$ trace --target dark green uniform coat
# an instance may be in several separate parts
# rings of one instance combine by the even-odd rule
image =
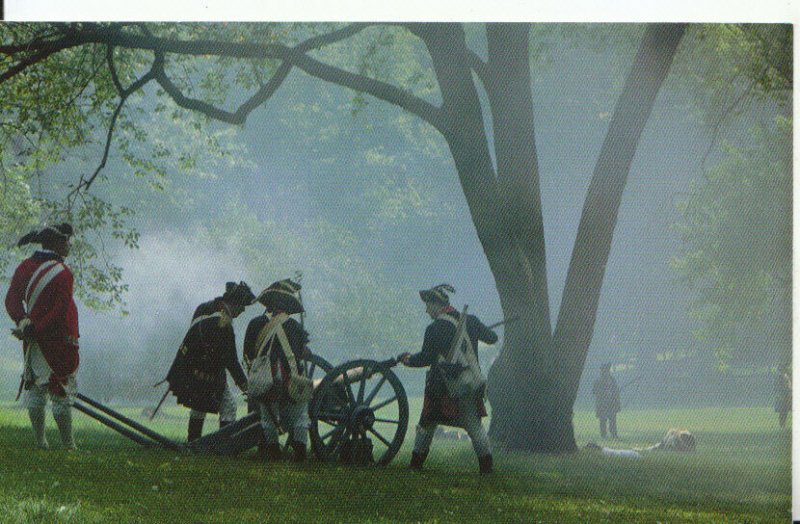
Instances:
[[[449,396],[442,375],[437,368],[439,356],[445,357],[450,349],[452,341],[456,334],[456,327],[448,320],[439,317],[426,328],[422,349],[419,353],[410,356],[408,366],[413,367],[432,366],[427,375],[420,425],[427,426],[433,424],[458,425],[459,413],[458,401]],[[498,336],[473,315],[467,315],[466,330],[477,358],[478,340],[492,345],[498,340]],[[476,408],[480,417],[487,416],[482,392],[478,392],[475,397]],[[449,307],[443,312],[458,321],[461,314],[451,307]]]
[[[190,408],[208,413],[218,413],[222,396],[226,386],[226,369],[230,372],[237,385],[246,386],[246,377],[237,357],[234,331],[229,316],[225,313],[222,298],[218,297],[197,307],[192,318],[192,324],[185,336],[167,376],[170,389],[176,397],[178,403]]]

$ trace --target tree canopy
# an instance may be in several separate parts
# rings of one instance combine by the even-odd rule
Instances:
[[[65,203],[50,214],[82,219],[83,232],[106,231],[133,246],[139,237],[125,225],[129,210],[110,194],[96,197],[96,182],[107,175],[106,163],[122,159],[133,174],[157,187],[167,186],[172,169],[203,170],[197,154],[227,162],[225,127],[250,125],[252,115],[289,86],[298,73],[347,90],[356,116],[371,98],[403,111],[392,116],[416,147],[456,172],[476,236],[491,271],[504,315],[523,319],[507,328],[504,349],[492,368],[489,391],[493,406],[492,437],[513,447],[541,451],[575,450],[571,414],[593,333],[602,286],[623,194],[638,144],[687,28],[682,24],[631,26],[622,31],[634,50],[621,69],[618,98],[606,116],[605,136],[594,164],[558,309],[550,311],[539,164],[532,88],[532,57],[541,55],[540,40],[531,43],[531,27],[521,24],[202,24],[81,23],[4,25],[0,53],[0,95],[15,102],[4,109],[3,159],[23,183],[43,179],[45,165],[65,166],[69,176],[50,178],[45,198],[27,198],[48,210],[48,201]],[[335,194],[336,179],[325,177],[307,184],[322,202],[342,198],[346,206],[359,206],[364,197],[383,203],[374,219],[341,227],[329,218],[301,226],[327,232],[330,243],[342,245],[341,260],[352,260],[349,248],[357,228],[385,228],[408,212],[424,213],[441,183],[433,177],[408,180],[395,163],[403,154],[369,147],[354,165],[388,165],[380,180],[364,179],[359,194]],[[221,216],[217,227],[257,251],[279,241],[292,247],[293,237],[279,231],[261,242],[250,215],[230,200],[231,216]],[[84,271],[97,292],[114,292],[120,275],[109,265],[105,275]],[[786,68],[785,60],[775,59],[754,85],[772,87]],[[296,109],[312,116],[293,122],[302,145],[302,125],[315,126],[314,112],[324,108],[322,101]],[[772,37],[756,27],[748,50],[771,50]],[[354,286],[371,285],[375,272],[359,272],[342,277]],[[691,40],[692,50],[702,42],[715,44],[715,32],[700,30]],[[88,238],[84,258],[105,263]],[[146,122],[169,123],[175,134],[160,136],[164,129]],[[745,66],[735,56],[727,63],[734,69]],[[63,157],[65,151],[80,151],[78,160]],[[322,152],[316,161],[341,161]],[[31,147],[12,149],[21,139]],[[321,134],[339,132],[335,124]],[[25,186],[16,191],[25,199]]]
[[[698,292],[691,311],[702,323],[696,334],[714,350],[716,359],[723,368],[733,363],[757,363],[767,357],[775,367],[790,361],[791,336],[792,164],[793,33],[790,25],[724,25],[705,27],[700,36],[701,46],[718,59],[715,67],[702,75],[686,79],[695,85],[696,98],[703,120],[712,132],[712,141],[706,153],[703,178],[695,180],[680,205],[684,220],[676,226],[686,247],[671,261],[678,275]],[[742,115],[748,115],[747,124],[742,125]]]

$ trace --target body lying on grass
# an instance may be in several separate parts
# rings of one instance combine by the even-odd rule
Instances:
[[[620,449],[609,448],[590,441],[586,446],[586,449],[599,451],[604,454],[626,458],[641,458],[641,452],[650,451],[660,451],[658,450],[686,452],[694,451],[696,447],[696,440],[693,434],[687,430],[672,428],[666,434],[658,444],[644,448]]]

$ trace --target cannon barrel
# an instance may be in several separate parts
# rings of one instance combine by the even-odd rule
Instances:
[[[114,430],[133,441],[146,447],[151,447],[157,445],[156,442],[145,437],[120,424],[112,419],[107,417],[76,400],[71,406],[106,426]]]

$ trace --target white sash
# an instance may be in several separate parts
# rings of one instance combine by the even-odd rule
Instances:
[[[189,329],[190,329],[199,323],[210,318],[216,317],[221,318],[223,312],[219,311],[208,315],[201,315],[193,319],[192,320]]]
[[[34,272],[29,280],[26,290],[25,296],[25,300],[29,314],[34,307],[40,295],[48,284],[66,269],[59,261],[47,261],[40,265]]]
[[[25,293],[26,312],[30,313],[34,308],[43,290],[59,275],[67,269],[59,261],[51,260],[43,263],[34,271],[29,280]],[[23,372],[23,380],[27,382],[33,381],[38,386],[44,385],[49,381],[52,371],[43,354],[37,342],[33,340],[27,340],[26,345]]]
[[[480,366],[476,359],[474,350],[466,328],[466,318],[464,318],[465,327],[460,334],[460,339],[453,342],[452,347],[453,349],[448,356],[444,356],[440,355],[440,361],[443,361],[454,364],[461,364],[474,370],[479,376],[481,373]],[[456,328],[456,336],[458,336],[458,321],[448,314],[443,314],[436,318],[448,321]]]

